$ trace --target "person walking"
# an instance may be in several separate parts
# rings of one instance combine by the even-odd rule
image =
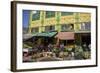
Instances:
[[[60,44],[60,51],[63,52],[64,50],[64,44],[62,44],[64,43]]]
[[[53,46],[54,45],[50,44],[48,46],[48,51],[51,52],[52,52]]]

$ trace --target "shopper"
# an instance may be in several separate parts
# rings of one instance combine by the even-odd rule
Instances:
[[[64,44],[62,44],[64,43],[60,44],[60,51],[64,51]]]

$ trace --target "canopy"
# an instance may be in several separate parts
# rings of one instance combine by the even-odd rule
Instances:
[[[23,43],[23,47],[26,48],[33,48],[27,44]]]
[[[54,37],[56,37],[62,40],[73,40],[74,38],[74,32],[60,32]]]
[[[31,34],[23,34],[23,39],[25,40],[31,38],[32,38],[33,35]]]
[[[56,35],[58,33],[56,32],[41,32],[43,33],[38,33],[32,35],[35,37],[52,37]]]

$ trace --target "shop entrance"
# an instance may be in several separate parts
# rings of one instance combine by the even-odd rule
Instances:
[[[88,45],[91,43],[91,38],[90,34],[82,34],[81,37],[82,44],[84,44],[84,43]]]
[[[75,44],[77,45],[81,45],[86,44],[87,45],[91,44],[91,34],[89,33],[79,33],[75,35]]]

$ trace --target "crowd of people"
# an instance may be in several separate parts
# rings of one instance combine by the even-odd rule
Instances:
[[[24,62],[25,60],[26,59],[27,62],[27,60],[29,61],[33,61],[34,60],[35,62],[37,58],[40,58],[44,56],[43,53],[45,52],[49,52],[53,53],[49,55],[49,56],[57,58],[62,58],[64,60],[77,60],[86,59],[90,59],[91,57],[91,44],[87,45],[88,44],[79,45],[75,45],[72,47],[70,47],[66,46],[62,43],[58,45],[56,45],[49,43],[48,45],[44,45],[42,44],[33,46],[32,50],[31,51],[27,53],[23,53]],[[30,58],[32,60],[29,60],[28,59]],[[24,57],[28,57],[29,56],[29,58],[27,58]]]

